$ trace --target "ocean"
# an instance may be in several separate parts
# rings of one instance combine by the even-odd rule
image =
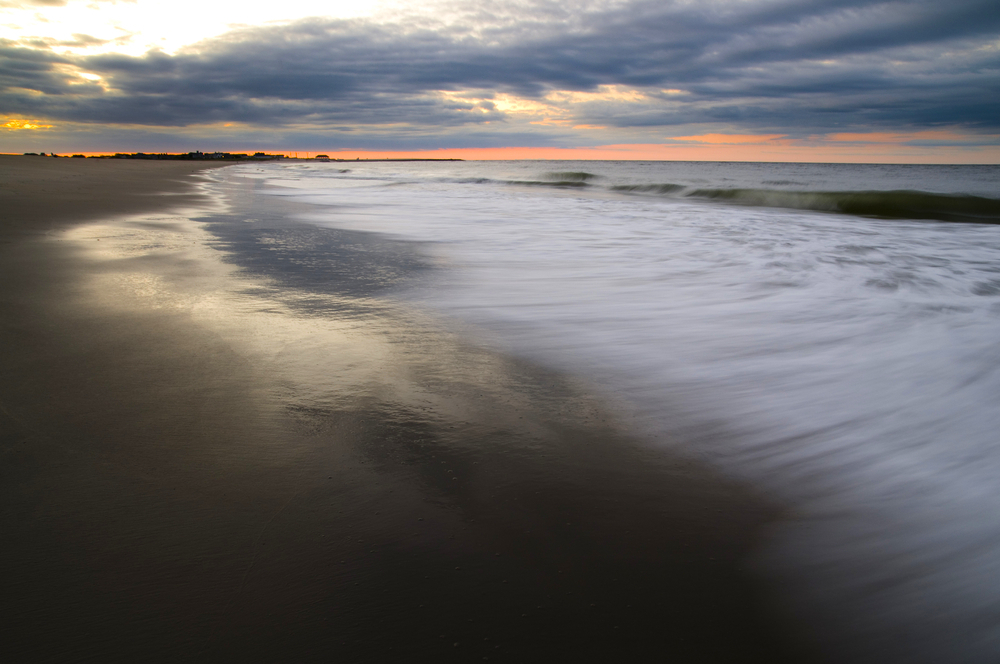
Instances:
[[[401,275],[385,267],[381,297],[424,312],[470,340],[581,379],[613,404],[621,428],[645,443],[696,458],[756,488],[787,508],[788,517],[770,532],[752,563],[789,615],[807,627],[837,661],[992,662],[1000,650],[1000,352],[1000,166],[959,166],[565,161],[504,162],[358,162],[249,164],[209,173],[207,187],[229,200],[230,214],[251,219],[257,212],[250,199],[231,195],[241,187],[316,228],[371,233],[412,247],[420,267]],[[303,255],[296,268],[307,273],[318,249],[314,245],[282,250]]]

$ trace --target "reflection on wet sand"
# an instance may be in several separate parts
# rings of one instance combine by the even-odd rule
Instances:
[[[21,256],[56,268],[26,307],[21,337],[32,358],[5,362],[19,387],[1,395],[17,422],[10,430],[3,525],[10,539],[1,561],[20,575],[4,585],[4,622],[14,626],[14,659],[178,660],[385,661],[414,657],[454,661],[590,661],[663,659],[704,662],[783,661],[785,653],[742,566],[756,536],[776,512],[753,495],[696,464],[641,447],[629,439],[611,408],[574,380],[491,352],[385,295],[387,289],[427,268],[412,248],[363,234],[321,230],[296,224],[245,191],[229,209],[159,215],[79,226]]]

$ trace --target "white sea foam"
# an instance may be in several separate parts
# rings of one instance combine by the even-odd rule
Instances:
[[[423,243],[445,269],[405,296],[486,331],[504,349],[588,378],[628,404],[633,413],[629,423],[660,444],[673,444],[763,488],[793,507],[797,516],[775,534],[762,559],[782,571],[790,599],[843,661],[988,662],[1000,649],[1000,485],[1000,226],[872,218],[733,205],[674,196],[648,196],[650,185],[791,191],[912,190],[1000,198],[996,167],[856,167],[801,165],[554,163],[357,164],[348,173],[318,165],[282,165],[237,169],[234,175],[263,178],[272,193],[322,205],[307,220],[318,225],[377,232]]]

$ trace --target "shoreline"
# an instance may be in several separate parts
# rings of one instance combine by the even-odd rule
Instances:
[[[195,203],[199,195],[192,191],[189,175],[227,165],[202,162],[174,162],[97,160],[0,155],[0,173],[4,174],[0,188],[0,206],[4,210],[0,232],[4,241],[45,232],[95,219],[132,214]],[[169,203],[149,201],[150,197],[172,196]]]
[[[0,233],[0,370],[3,527],[11,543],[0,555],[10,574],[0,588],[12,659],[38,661],[93,657],[103,661],[228,659],[383,661],[420,655],[446,661],[534,661],[664,657],[693,662],[789,662],[787,638],[763,613],[759,590],[742,569],[744,559],[778,511],[746,489],[691,462],[645,448],[602,420],[614,417],[572,379],[473,346],[381,301],[370,283],[350,286],[353,266],[336,292],[318,293],[302,283],[279,279],[273,251],[263,249],[262,237],[296,246],[320,233],[342,262],[361,244],[382,263],[406,272],[405,247],[362,233],[334,233],[288,221],[280,209],[263,210],[256,221],[193,222],[170,210],[199,206],[186,175],[216,164],[58,159],[49,175],[0,161],[0,168],[11,172],[0,200],[12,212]],[[212,224],[228,224],[232,235],[210,232]]]

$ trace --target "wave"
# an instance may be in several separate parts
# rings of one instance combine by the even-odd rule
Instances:
[[[581,182],[601,177],[599,176],[588,172],[576,171],[558,171],[556,172],[550,172],[545,174],[545,177],[551,180],[562,181],[577,181]]]
[[[556,171],[546,173],[541,176],[544,179],[534,180],[510,180],[502,181],[506,184],[533,186],[543,186],[563,188],[566,187],[587,187],[591,185],[588,181],[601,177],[592,173],[580,171]]]
[[[554,171],[537,175],[538,179],[495,179],[488,177],[444,177],[436,181],[478,185],[504,185],[601,190],[625,194],[649,195],[679,198],[710,200],[744,206],[757,206],[826,212],[887,219],[905,219],[1000,224],[1000,199],[966,194],[949,194],[909,190],[814,191],[777,188],[701,188],[675,183],[606,184],[593,182],[604,177],[583,171]],[[772,180],[765,183],[777,185],[793,184],[792,180]]]
[[[616,185],[609,188],[613,191],[617,191],[635,193],[643,193],[670,194],[682,191],[686,187],[676,184],[667,183],[663,184],[624,185]]]
[[[739,204],[844,213],[853,215],[893,219],[919,219],[1000,224],[1000,200],[970,195],[942,194],[908,190],[882,191],[803,192],[761,189],[697,189],[684,193],[688,197],[727,201]]]
[[[442,178],[437,181],[461,184],[482,184],[491,185],[495,184],[506,185],[535,186],[560,187],[589,187],[585,177],[564,177],[545,180],[501,180],[484,177],[476,177],[472,178]],[[579,173],[550,173],[546,176],[568,176],[573,175],[582,176],[591,174]]]
[[[667,183],[663,184],[617,185],[610,187],[613,192],[640,193],[723,201],[740,205],[773,207],[828,212],[889,219],[915,219],[1000,224],[1000,199],[961,194],[946,194],[907,190],[871,191],[794,191],[774,189],[740,188],[708,188],[690,189],[682,185]]]
[[[515,185],[539,186],[560,187],[586,187],[590,186],[587,182],[579,180],[508,180],[504,183]]]

